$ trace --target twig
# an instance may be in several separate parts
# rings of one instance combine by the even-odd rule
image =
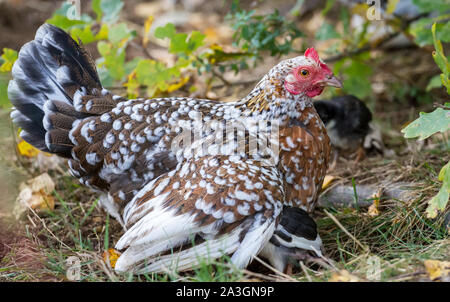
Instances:
[[[450,109],[449,107],[436,102],[435,103],[434,101],[433,106],[437,108],[441,108],[446,110],[450,110]]]
[[[402,23],[398,32],[391,33],[376,41],[375,42],[358,49],[349,52],[345,52],[341,54],[324,59],[325,63],[329,63],[337,61],[345,57],[351,57],[367,51],[372,51],[393,39],[406,30],[410,24],[415,21],[426,15],[427,14],[421,14],[413,18],[406,20],[402,20],[401,19]],[[398,49],[409,48],[412,46],[408,45],[407,46],[396,48]]]
[[[307,273],[307,269],[303,262],[304,261],[300,261],[300,265],[302,269],[305,274],[305,275],[309,282],[312,282],[312,280],[308,272]]]
[[[32,208],[28,206],[28,207],[31,211],[38,219],[42,224],[45,230],[47,230],[52,236],[53,237],[62,245],[63,245],[70,250],[72,250],[68,245],[63,242],[47,227],[46,224],[43,219],[40,218],[36,212]]]
[[[346,57],[352,57],[364,52],[374,50],[378,47],[379,47],[391,40],[400,34],[400,32],[396,32],[388,35],[381,39],[381,41],[379,40],[375,43],[370,44],[360,48],[353,51],[345,52],[338,55],[332,56],[323,60],[327,63],[331,63],[339,60]]]
[[[244,274],[255,277],[262,279],[264,279],[270,281],[279,281],[279,278],[270,277],[270,276],[258,273],[253,272],[245,269],[242,270]]]
[[[231,85],[229,81],[228,81],[220,74],[214,69],[212,69],[212,71],[213,75],[220,79],[224,84],[224,85],[229,86]]]
[[[295,279],[288,275],[281,272],[265,262],[257,256],[254,256],[254,260],[255,259],[262,264],[262,265],[271,270],[277,274],[289,280],[294,282],[298,282],[299,281]]]

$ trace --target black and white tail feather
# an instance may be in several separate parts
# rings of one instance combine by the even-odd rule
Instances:
[[[83,91],[103,90],[92,60],[87,53],[62,30],[50,24],[44,24],[38,30],[34,39],[23,46],[15,63],[12,70],[13,80],[9,82],[8,92],[9,98],[15,108],[11,115],[13,122],[22,127],[21,138],[43,151],[57,154],[71,159],[71,152],[73,145],[69,135],[74,123],[79,119],[83,119],[89,116],[90,114],[75,110],[77,96]]]
[[[85,142],[85,146],[80,145],[74,137],[73,133],[82,122],[91,121],[93,117],[98,117],[108,108],[113,108],[118,100],[115,95],[114,99],[109,92],[102,87],[94,62],[90,55],[63,30],[50,24],[43,24],[36,33],[35,39],[25,44],[21,49],[17,60],[12,69],[13,78],[10,82],[8,88],[8,96],[14,108],[11,114],[12,121],[22,129],[20,136],[26,141],[40,150],[71,159],[69,163],[71,173],[83,183],[83,177],[88,180],[96,171],[88,171],[86,166],[81,163],[74,151],[75,147],[88,149],[90,142]],[[120,221],[120,216],[117,211],[117,205],[113,204],[108,196],[102,196],[101,203],[110,214]],[[92,100],[96,96],[110,96],[101,100],[100,105],[92,106],[92,101],[82,99],[89,94]],[[105,104],[109,100],[110,104]]]

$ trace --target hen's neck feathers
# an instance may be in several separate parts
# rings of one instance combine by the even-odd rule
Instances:
[[[292,94],[284,88],[284,73],[278,73],[274,74],[271,70],[270,74],[265,75],[250,93],[243,99],[235,103],[235,107],[239,108],[242,112],[244,116],[261,120],[265,120],[278,121],[281,126],[287,124],[289,120],[298,118],[304,108],[311,102],[311,98],[303,94],[296,95]]]

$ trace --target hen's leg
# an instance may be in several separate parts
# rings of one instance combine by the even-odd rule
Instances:
[[[288,275],[292,275],[292,272],[293,268],[292,263],[288,262],[285,269],[284,273]]]
[[[354,162],[355,164],[360,162],[361,160],[365,158],[366,153],[364,148],[362,147],[364,146],[360,146],[356,152],[356,157]]]

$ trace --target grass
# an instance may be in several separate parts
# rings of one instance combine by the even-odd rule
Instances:
[[[333,174],[339,179],[334,185],[354,185],[369,184],[380,187],[388,183],[409,183],[411,188],[402,200],[381,200],[377,217],[368,215],[366,208],[357,205],[345,208],[332,207],[316,209],[314,216],[328,256],[332,261],[333,266],[326,268],[315,265],[296,265],[293,276],[287,276],[255,260],[246,270],[234,270],[227,256],[208,264],[203,260],[194,271],[186,273],[149,274],[136,276],[129,274],[120,275],[114,272],[109,261],[104,261],[105,252],[117,242],[123,232],[121,226],[100,208],[96,194],[81,186],[67,173],[60,169],[48,171],[57,186],[54,195],[56,203],[54,210],[37,213],[30,211],[19,221],[0,216],[0,221],[5,227],[0,229],[0,240],[7,248],[0,252],[0,281],[56,281],[67,280],[67,259],[75,255],[81,262],[80,281],[241,281],[245,280],[260,281],[321,281],[336,280],[336,276],[349,279],[342,271],[348,271],[350,276],[356,280],[370,280],[374,266],[379,264],[380,272],[376,279],[383,281],[411,281],[430,280],[423,264],[426,259],[447,260],[450,253],[449,231],[444,224],[444,214],[433,220],[424,217],[427,202],[438,190],[440,185],[436,180],[439,169],[449,158],[448,152],[436,148],[431,151],[414,153],[393,159],[370,157],[355,167],[352,162],[342,159]],[[18,159],[9,151],[10,158],[3,158],[3,164],[16,173],[19,179],[37,175],[41,172],[31,169],[32,159]]]

